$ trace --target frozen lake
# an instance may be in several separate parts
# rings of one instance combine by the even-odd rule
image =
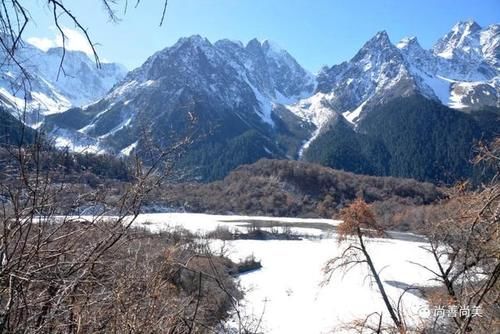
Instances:
[[[320,285],[325,278],[322,270],[327,260],[340,254],[347,244],[338,244],[334,228],[340,221],[324,219],[306,219],[263,217],[231,216],[179,213],[141,214],[134,224],[156,232],[180,226],[193,232],[204,233],[215,230],[219,226],[224,226],[231,230],[246,229],[242,226],[251,222],[264,222],[268,224],[292,224],[293,232],[312,236],[301,240],[236,240],[225,242],[229,250],[229,257],[236,261],[252,254],[262,262],[262,268],[239,276],[240,283],[246,292],[245,297],[241,304],[241,313],[249,317],[262,320],[259,326],[259,332],[276,334],[349,332],[343,326],[354,319],[362,319],[374,312],[384,312],[385,321],[390,319],[376,287],[366,278],[367,272],[365,265],[359,266],[347,273],[338,272],[327,285]],[[397,281],[407,285],[431,285],[430,274],[422,268],[410,263],[415,262],[434,268],[433,258],[422,248],[426,243],[397,239],[370,239],[367,243],[367,247],[377,268],[381,273],[381,278],[385,281]],[[426,306],[426,301],[410,293],[406,293],[403,299],[405,313],[409,319],[416,318],[419,309]],[[386,290],[392,300],[397,301],[403,290],[385,283]],[[216,240],[213,247],[217,247]]]

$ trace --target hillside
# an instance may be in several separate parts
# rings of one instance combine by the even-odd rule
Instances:
[[[474,169],[470,162],[474,154],[473,146],[480,140],[490,141],[498,131],[494,124],[500,124],[500,110],[469,113],[460,112],[418,95],[398,98],[374,108],[355,128],[344,120],[338,121],[318,136],[305,153],[305,160],[319,163],[323,165],[355,172],[383,176],[408,177],[423,181],[452,184],[458,180],[472,178]]]
[[[31,143],[34,139],[36,135],[36,131],[29,127],[24,125],[19,120],[4,109],[0,107],[0,145],[18,145],[22,143]]]
[[[191,212],[199,212],[223,214],[258,215],[292,217],[324,217],[329,218],[338,214],[339,210],[351,202],[357,197],[363,197],[368,203],[373,203],[376,209],[388,216],[405,206],[415,206],[433,203],[446,196],[443,190],[429,183],[422,183],[409,179],[400,179],[392,177],[377,177],[353,174],[305,162],[263,159],[254,164],[241,166],[227,176],[224,180],[206,184],[198,183],[184,183],[168,186],[155,195],[152,202]]]

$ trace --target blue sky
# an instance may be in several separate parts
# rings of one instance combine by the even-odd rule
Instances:
[[[137,9],[132,7],[136,0],[129,0],[128,12],[123,15],[123,6],[117,6],[121,22],[117,24],[109,22],[98,0],[70,0],[64,2],[89,30],[92,39],[99,44],[97,48],[101,57],[106,60],[119,62],[132,69],[140,65],[154,52],[173,44],[180,37],[198,34],[206,37],[212,42],[222,38],[236,39],[245,42],[255,37],[272,40],[290,52],[304,67],[315,73],[322,65],[332,65],[350,59],[362,45],[378,31],[386,29],[393,43],[406,36],[417,36],[423,47],[429,48],[440,37],[447,33],[457,21],[473,19],[483,26],[494,23],[500,23],[500,0],[494,0],[407,0],[235,0],[170,0],[165,25],[159,27],[163,0],[143,0]],[[32,42],[47,46],[57,44],[55,29],[51,19],[51,13],[45,6],[43,1],[36,1],[30,8],[35,23],[28,28],[26,35]],[[71,37],[71,49],[86,48],[78,34],[72,34],[70,29],[75,27],[68,22],[64,22]]]

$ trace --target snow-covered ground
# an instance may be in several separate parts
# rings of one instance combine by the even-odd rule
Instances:
[[[326,231],[325,226],[336,226],[340,221],[325,219],[307,219],[264,217],[232,216],[181,213],[141,214],[135,222],[135,226],[143,226],[155,232],[179,226],[194,232],[202,233],[215,230],[219,226],[224,226],[230,229],[242,229],[244,224],[253,221],[300,224],[292,228],[293,232],[316,236],[312,238],[299,240],[237,240],[225,243],[229,250],[229,257],[236,261],[253,254],[262,264],[262,269],[244,274],[239,277],[241,285],[246,291],[245,298],[241,304],[241,313],[249,318],[260,319],[259,332],[277,334],[309,333],[350,333],[342,327],[354,319],[361,319],[374,312],[384,312],[385,308],[379,293],[367,277],[367,269],[364,265],[345,273],[340,272],[334,275],[327,285],[321,284],[325,279],[322,269],[328,260],[340,254],[347,244],[338,244],[336,235]],[[410,262],[416,262],[434,269],[432,257],[423,249],[424,243],[391,239],[372,239],[366,243],[373,260],[384,281],[397,281],[409,285],[431,285],[429,272]],[[402,301],[407,318],[417,317],[418,310],[427,306],[425,301],[410,293],[406,293]],[[403,290],[385,283],[386,291],[396,303]],[[384,319],[389,322],[389,317],[385,311]],[[219,245],[214,240],[214,249]]]
[[[241,284],[247,291],[244,303],[245,312],[258,317],[263,313],[263,321],[261,327],[265,333],[329,333],[334,330],[341,333],[349,332],[341,328],[354,319],[362,319],[374,312],[386,311],[377,289],[365,278],[367,273],[366,267],[358,267],[347,273],[340,272],[334,275],[327,285],[321,284],[325,279],[322,269],[328,259],[340,254],[342,247],[333,239],[321,239],[323,240],[275,241],[240,240],[231,242],[232,251],[231,257],[236,260],[251,254],[262,261],[263,269],[240,276]],[[432,260],[425,251],[420,248],[421,244],[413,242],[393,240],[379,240],[368,243],[375,264],[379,270],[383,268],[381,275],[384,280],[392,280],[410,284],[429,284],[430,274],[407,261],[418,261],[432,266]],[[405,294],[404,303],[406,314],[410,316],[417,315],[419,309],[426,306],[425,301],[411,294]],[[387,293],[396,301],[403,290],[386,284]],[[389,320],[387,312],[384,320]]]

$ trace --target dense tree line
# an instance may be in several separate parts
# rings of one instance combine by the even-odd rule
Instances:
[[[451,184],[457,181],[470,178],[475,175],[474,167],[470,162],[474,154],[473,147],[480,140],[490,140],[498,130],[500,123],[500,112],[494,109],[477,112],[470,114],[454,110],[420,96],[402,97],[378,106],[369,112],[355,131],[352,126],[343,120],[338,121],[312,144],[305,156],[306,160],[316,162],[331,167],[364,174],[413,178],[422,181]]]
[[[109,155],[98,155],[90,153],[73,153],[66,150],[58,150],[46,145],[39,153],[36,159],[25,161],[26,165],[25,168],[33,169],[38,168],[42,171],[49,172],[54,182],[64,180],[65,182],[89,184],[93,187],[111,181],[119,181],[126,182],[131,181],[133,175],[129,161],[125,159],[118,159]],[[2,171],[1,175],[17,173],[22,166],[15,161],[16,147],[8,145],[0,146],[0,168]]]
[[[373,175],[389,175],[388,166],[388,162],[391,156],[384,144],[380,141],[355,131],[352,125],[342,118],[337,118],[330,127],[330,128],[316,139],[305,152],[304,157],[306,161],[316,162],[322,165],[355,173]]]
[[[200,175],[202,180],[207,181],[219,180],[224,178],[232,170],[241,165],[253,163],[262,157],[271,157],[270,153],[266,152],[265,146],[274,147],[272,143],[268,142],[261,134],[254,130],[249,130],[238,136],[224,142],[212,140],[208,140],[202,143],[196,143],[191,151],[191,148],[180,160],[178,164],[186,169],[190,169],[194,168],[196,174]]]
[[[2,108],[0,108],[0,145],[8,144],[11,145],[17,145],[21,143],[28,143],[33,142],[37,132],[29,127],[23,125],[18,119]]]

